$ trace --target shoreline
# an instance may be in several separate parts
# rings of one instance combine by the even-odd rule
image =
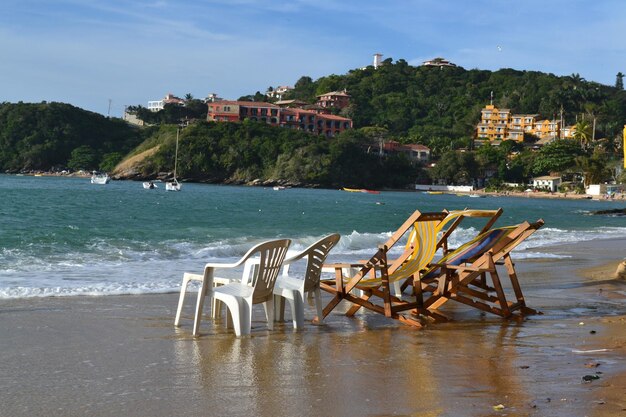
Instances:
[[[607,198],[603,195],[578,194],[572,193],[550,192],[537,191],[529,192],[510,191],[502,192],[487,191],[482,189],[468,192],[460,191],[437,191],[444,195],[476,195],[484,197],[506,197],[527,198],[550,199],[587,200],[597,200],[609,202],[626,202],[626,193],[616,194],[611,198]],[[219,183],[215,183],[208,181],[186,181],[182,178],[179,182],[188,183],[251,187],[264,187],[283,186],[289,188],[340,190],[343,188],[327,187],[321,187],[315,184],[305,185],[282,180],[253,180],[248,182],[234,183],[225,182]],[[80,178],[89,178],[93,175],[87,172],[81,173],[39,172],[31,172],[33,173],[11,174],[5,174],[16,176],[55,177]],[[391,189],[383,188],[376,191],[385,192],[407,192],[422,193],[427,190],[405,189]],[[149,178],[127,178],[111,177],[115,181],[127,181],[138,182],[147,181]]]
[[[445,309],[454,319],[417,330],[369,312],[349,318],[335,310],[320,327],[309,322],[315,311],[307,305],[305,329],[295,333],[290,322],[278,323],[272,332],[266,329],[261,309],[255,308],[252,337],[239,338],[208,318],[202,322],[200,338],[191,337],[195,292],[187,298],[180,329],[172,326],[178,299],[178,293],[133,295],[60,297],[0,300],[0,405],[0,416],[148,416],[152,417],[210,415],[251,416],[294,415],[305,416],[334,415],[348,416],[377,415],[445,415],[594,416],[599,417],[619,415],[626,409],[626,282],[609,278],[622,258],[626,238],[558,245],[552,249],[564,258],[518,260],[516,266],[528,305],[543,313],[520,320],[505,320],[454,304]]]

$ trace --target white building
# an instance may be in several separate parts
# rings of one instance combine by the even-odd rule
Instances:
[[[148,110],[153,112],[157,112],[164,109],[164,104],[174,104],[184,106],[186,102],[182,99],[173,95],[172,93],[167,93],[165,97],[161,100],[152,101],[148,101]]]
[[[542,176],[540,177],[533,178],[533,187],[536,189],[542,189],[547,190],[552,192],[556,192],[561,183],[561,178],[552,176]]]
[[[266,96],[271,98],[275,98],[279,100],[282,100],[285,94],[290,91],[293,90],[293,87],[287,86],[280,86],[275,89],[266,92]]]

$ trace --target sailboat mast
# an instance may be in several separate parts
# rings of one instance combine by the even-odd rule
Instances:
[[[177,157],[178,151],[179,137],[179,133],[180,129],[178,128],[177,127],[176,144],[175,157],[174,176],[175,181],[177,177]]]

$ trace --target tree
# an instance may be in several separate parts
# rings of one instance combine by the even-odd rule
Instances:
[[[581,155],[576,158],[576,166],[583,172],[584,178],[584,185],[586,187],[592,184],[598,184],[603,182],[612,175],[606,164],[607,154],[602,150],[596,149],[591,156]]]
[[[472,152],[447,151],[431,170],[431,176],[433,180],[444,180],[447,184],[464,185],[471,185],[478,174],[478,164]]]
[[[586,120],[582,120],[577,122],[575,126],[574,138],[579,142],[582,149],[587,149],[591,142],[592,134],[592,127],[589,122],[585,121]]]
[[[624,74],[620,72],[618,72],[616,76],[616,79],[615,88],[619,90],[623,90],[624,88],[623,82]]]
[[[119,152],[114,152],[103,155],[102,160],[99,165],[99,170],[105,172],[112,172],[115,168],[118,163],[122,160],[124,155]]]
[[[532,169],[533,175],[545,175],[551,172],[561,172],[576,165],[576,157],[582,155],[583,152],[576,142],[568,139],[560,139],[548,144],[541,148],[534,159]]]
[[[71,156],[66,165],[71,169],[75,171],[81,170],[85,170],[89,171],[95,169],[97,164],[96,156],[94,150],[90,146],[84,145],[76,148],[71,152]]]

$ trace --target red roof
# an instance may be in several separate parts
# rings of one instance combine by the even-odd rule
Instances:
[[[333,120],[344,121],[351,121],[351,119],[334,115],[328,114],[319,114],[320,118]]]
[[[238,101],[222,100],[222,101],[211,103],[211,105],[235,105],[253,107],[260,107],[279,108],[279,106],[273,105],[275,104],[265,102],[243,101]]]
[[[344,91],[334,91],[332,92],[331,92],[319,95],[316,97],[331,96],[337,96],[352,97]]]

